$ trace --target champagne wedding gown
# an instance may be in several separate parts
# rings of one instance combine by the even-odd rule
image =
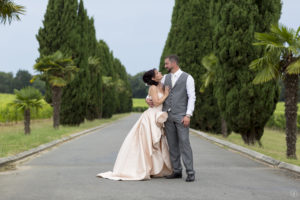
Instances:
[[[166,112],[162,112],[162,104],[160,106],[149,108],[144,112],[132,128],[126,137],[120,149],[112,172],[110,171],[96,175],[99,177],[115,180],[146,180],[151,178],[149,177],[163,177],[172,173],[172,169],[169,154],[168,146],[165,134],[164,133],[163,124],[167,119],[168,115]],[[162,93],[158,93],[160,99],[163,95]]]

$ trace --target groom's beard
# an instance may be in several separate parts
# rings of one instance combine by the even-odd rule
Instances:
[[[170,69],[168,69],[168,73],[171,73],[172,70]]]

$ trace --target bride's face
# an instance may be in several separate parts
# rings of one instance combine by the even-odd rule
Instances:
[[[160,82],[163,77],[161,73],[162,72],[160,72],[157,70],[155,70],[155,76],[151,79],[157,82]]]

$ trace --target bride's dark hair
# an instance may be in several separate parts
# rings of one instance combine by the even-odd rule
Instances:
[[[156,71],[155,67],[154,69],[148,71],[144,73],[143,78],[143,80],[146,84],[152,86],[150,85],[154,85],[157,86],[158,84],[158,82],[152,80],[153,77],[154,79],[155,75],[155,69]]]

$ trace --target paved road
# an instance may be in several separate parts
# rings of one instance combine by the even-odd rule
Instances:
[[[97,178],[95,174],[112,169],[116,157],[120,146],[127,133],[138,118],[140,114],[133,114],[102,129],[67,142],[22,163],[17,170],[0,173],[0,200],[74,200],[135,199],[139,200],[146,199],[201,199],[206,200],[225,199],[232,200],[249,199],[262,200],[266,199],[277,200],[300,199],[300,178],[286,171],[272,168],[252,160],[235,152],[229,151],[207,141],[196,135],[191,134],[191,141],[194,154],[194,162],[196,173],[196,182],[186,183],[184,179],[169,180],[162,178],[158,178],[147,181],[114,181]]]

